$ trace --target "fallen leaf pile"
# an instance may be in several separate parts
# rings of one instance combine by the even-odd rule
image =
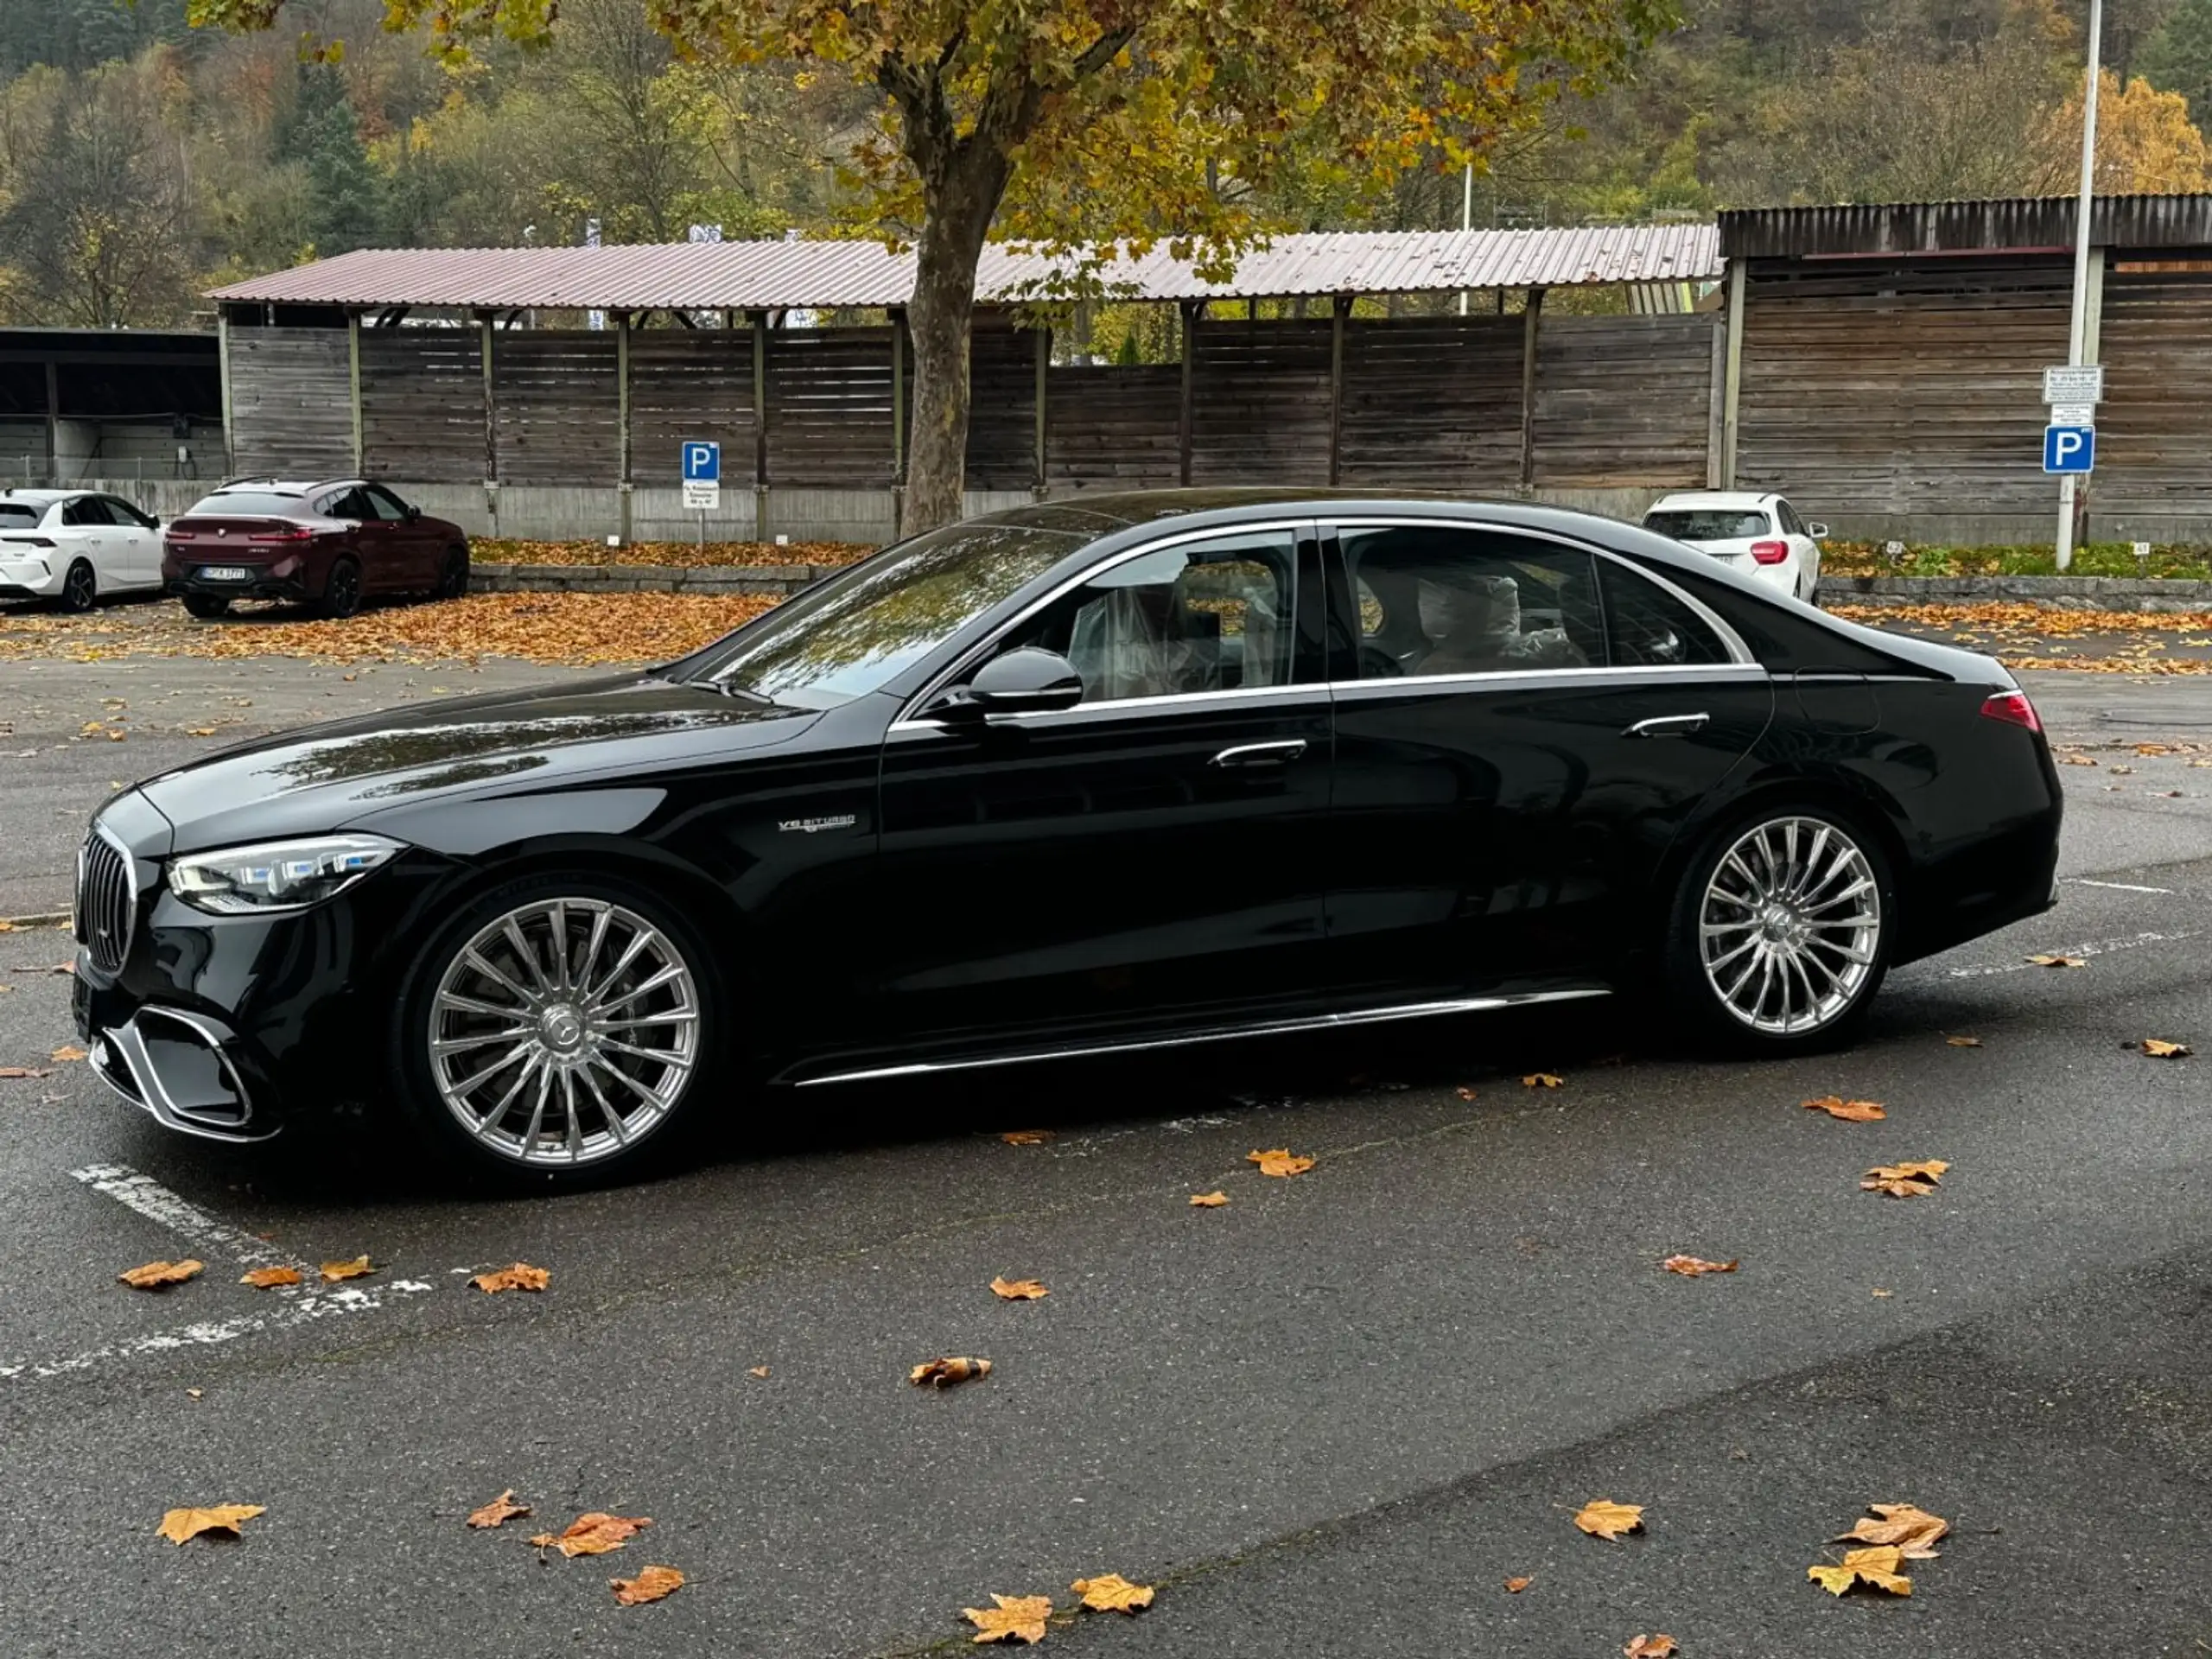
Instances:
[[[156,1261],[124,1271],[118,1275],[119,1281],[137,1289],[158,1290],[189,1281],[204,1271],[204,1264],[195,1258],[175,1262]]]
[[[1033,1643],[1043,1640],[1046,1621],[1053,1608],[1049,1596],[1009,1597],[993,1592],[991,1598],[995,1605],[989,1609],[963,1608],[963,1616],[976,1627],[976,1643],[1014,1642]]]
[[[1807,1578],[1839,1598],[1858,1583],[1904,1598],[1912,1594],[1912,1581],[1901,1571],[1904,1560],[1936,1559],[1938,1553],[1932,1546],[1949,1531],[1948,1522],[1910,1504],[1880,1503],[1869,1506],[1872,1512],[1834,1541],[1859,1543],[1863,1547],[1847,1551],[1839,1564],[1815,1564],[1807,1568]]]
[[[1262,1176],[1287,1179],[1303,1173],[1315,1166],[1315,1159],[1294,1154],[1285,1147],[1264,1151],[1255,1150],[1247,1154],[1247,1161],[1257,1165]]]
[[[475,1274],[468,1282],[486,1294],[509,1291],[543,1292],[550,1283],[550,1270],[518,1262],[505,1268]]]
[[[1821,1111],[1836,1119],[1850,1122],[1863,1122],[1884,1120],[1887,1115],[1882,1104],[1868,1101],[1856,1100],[1847,1101],[1835,1095],[1806,1100],[1802,1103],[1805,1109]]]
[[[158,1535],[180,1547],[194,1537],[213,1533],[226,1534],[233,1538],[241,1536],[241,1522],[265,1513],[265,1506],[232,1503],[203,1508],[175,1508],[165,1512],[157,1529]]]
[[[470,544],[474,563],[572,566],[645,565],[665,568],[792,566],[842,566],[877,551],[873,545],[829,542],[795,542],[785,544],[760,542],[634,542],[615,549],[593,540],[542,541],[506,538],[478,538]]]
[[[1611,1541],[1617,1541],[1627,1533],[1643,1529],[1643,1506],[1619,1503],[1609,1499],[1600,1498],[1589,1501],[1573,1517],[1573,1524],[1586,1534]]]
[[[1971,605],[1836,606],[1832,613],[1877,627],[1904,627],[1939,634],[1990,652],[2014,669],[2060,669],[2102,673],[2169,676],[2212,674],[2212,658],[2173,652],[2169,642],[2189,647],[2189,637],[2212,632],[2212,613],[2168,613],[2044,609],[2031,603],[2007,602]]]
[[[653,1523],[649,1517],[627,1517],[593,1510],[582,1515],[560,1534],[541,1533],[527,1541],[534,1547],[556,1548],[565,1557],[605,1554],[623,1547],[627,1540]],[[473,1515],[470,1524],[476,1524]]]
[[[1902,1198],[1932,1194],[1949,1165],[1945,1160],[1927,1160],[1918,1162],[1879,1166],[1867,1171],[1860,1184],[1862,1190],[1879,1192],[1891,1197]]]
[[[993,1368],[990,1359],[946,1356],[914,1366],[908,1376],[910,1383],[916,1386],[931,1386],[941,1389],[989,1375]]]

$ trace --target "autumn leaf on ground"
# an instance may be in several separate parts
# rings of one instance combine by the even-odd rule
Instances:
[[[1458,1088],[1457,1092],[1459,1098],[1465,1101],[1473,1101],[1478,1097],[1477,1090],[1470,1087],[1463,1086]]]
[[[261,1289],[293,1286],[302,1282],[302,1275],[296,1268],[288,1266],[275,1266],[252,1269],[242,1276],[239,1282]]]
[[[2146,1038],[2141,1044],[2141,1050],[2147,1057],[2159,1058],[2182,1058],[2190,1057],[2194,1051],[2185,1043]]]
[[[370,1256],[364,1255],[350,1260],[323,1262],[320,1268],[321,1278],[326,1282],[338,1282],[369,1274],[374,1271]]]
[[[10,1065],[0,1068],[0,1080],[35,1080],[46,1078],[52,1075],[51,1070],[47,1068],[33,1068]]]
[[[964,1357],[947,1357],[935,1359],[916,1366],[910,1372],[909,1383],[918,1386],[933,1386],[941,1389],[970,1380],[988,1376],[992,1369],[992,1362],[987,1358],[974,1358]]]
[[[1014,1146],[1030,1146],[1044,1144],[1053,1138],[1052,1131],[1032,1129],[1002,1132],[1000,1137],[1005,1143]]]
[[[770,1367],[764,1365],[748,1369],[747,1375],[760,1379],[766,1379],[770,1375]]]
[[[978,1633],[972,1639],[976,1644],[1013,1641],[1032,1644],[1043,1639],[1046,1619],[1052,1610],[1052,1599],[1046,1596],[1012,1598],[993,1592],[992,1600],[997,1605],[992,1609],[963,1608],[963,1616],[977,1627]]]
[[[1525,1590],[1533,1581],[1533,1576],[1517,1576],[1506,1579],[1503,1582],[1503,1587],[1508,1593],[1517,1594]]]
[[[1944,1160],[1927,1160],[1918,1162],[1876,1166],[1867,1172],[1861,1182],[1862,1190],[1877,1191],[1896,1198],[1923,1196],[1934,1192],[1942,1177],[1950,1166]]]
[[[550,1270],[518,1262],[505,1268],[477,1274],[468,1281],[472,1285],[488,1294],[513,1290],[543,1293],[550,1282]]]
[[[73,1045],[68,1045],[54,1049],[50,1055],[50,1059],[57,1063],[67,1063],[84,1060],[86,1057],[86,1051]]]
[[[1962,1048],[1977,1048],[1984,1046],[1981,1039],[1975,1036],[1949,1036],[1946,1039],[1948,1046]]]
[[[1895,1545],[1850,1550],[1840,1565],[1813,1565],[1807,1569],[1808,1578],[1836,1596],[1841,1596],[1857,1580],[1897,1596],[1911,1595],[1911,1580],[1899,1572],[1904,1553]]]
[[[1150,1605],[1155,1594],[1153,1586],[1135,1584],[1117,1574],[1110,1573],[1075,1580],[1071,1586],[1082,1599],[1082,1605],[1090,1611],[1132,1615]]]
[[[2028,957],[2025,960],[2031,964],[2049,968],[2078,969],[2087,967],[2087,962],[2083,958],[2059,953],[2039,953]]]
[[[1558,1089],[1563,1085],[1563,1078],[1554,1074],[1539,1072],[1522,1076],[1522,1081],[1524,1086],[1534,1089]]]
[[[1826,1112],[1830,1116],[1842,1121],[1861,1122],[1880,1121],[1886,1118],[1885,1109],[1878,1103],[1857,1100],[1847,1101],[1836,1095],[1807,1100],[1802,1103],[1804,1109]]]
[[[1738,1260],[1732,1259],[1724,1262],[1706,1260],[1685,1254],[1676,1254],[1664,1259],[1660,1265],[1667,1271],[1686,1276],[1696,1276],[1709,1274],[1737,1272],[1739,1264]]]
[[[1617,1541],[1626,1533],[1643,1529],[1643,1506],[1620,1503],[1601,1498],[1588,1502],[1573,1517],[1573,1524],[1586,1534],[1609,1541]]]
[[[2094,767],[2099,765],[2098,761],[2093,758],[2086,755],[2069,753],[2061,757],[2063,765]]]
[[[210,1533],[225,1533],[234,1538],[241,1536],[240,1522],[265,1513],[265,1505],[224,1504],[206,1508],[178,1508],[166,1511],[157,1529],[160,1535],[180,1546],[194,1537]]]
[[[1049,1294],[1047,1287],[1040,1281],[1033,1280],[1010,1281],[1001,1276],[996,1276],[989,1282],[989,1288],[999,1299],[1009,1300],[1027,1300],[1041,1299]]]
[[[679,1570],[666,1566],[649,1565],[641,1569],[636,1577],[628,1580],[616,1579],[610,1580],[619,1603],[624,1606],[643,1605],[663,1599],[685,1583],[685,1575]]]
[[[216,728],[210,727],[186,728],[186,734],[196,737],[210,737],[217,734]]]
[[[1623,1648],[1625,1659],[1669,1659],[1680,1651],[1675,1639],[1669,1635],[1659,1633],[1648,1635],[1639,1634]]]
[[[1192,1195],[1188,1201],[1190,1205],[1195,1207],[1220,1207],[1231,1202],[1224,1192],[1217,1190],[1211,1192]]]
[[[509,1488],[494,1499],[474,1510],[467,1516],[466,1524],[472,1529],[496,1529],[510,1519],[531,1514],[530,1506],[513,1503],[513,1491]]]
[[[175,1262],[156,1261],[124,1271],[118,1275],[119,1281],[137,1289],[157,1290],[184,1282],[199,1275],[204,1269],[204,1264],[195,1258]]]
[[[1247,1160],[1255,1164],[1263,1176],[1282,1178],[1294,1177],[1313,1168],[1315,1164],[1315,1159],[1293,1154],[1286,1147],[1264,1151],[1255,1150],[1248,1154]]]
[[[626,1517],[594,1511],[582,1514],[559,1535],[547,1533],[535,1535],[528,1541],[532,1546],[557,1548],[565,1557],[604,1554],[622,1547],[626,1541],[652,1523],[650,1517]]]
[[[1859,1520],[1850,1530],[1830,1541],[1853,1541],[1870,1545],[1898,1547],[1904,1559],[1935,1559],[1938,1553],[1931,1547],[1949,1531],[1949,1522],[1908,1503],[1877,1503],[1867,1506],[1873,1513]]]

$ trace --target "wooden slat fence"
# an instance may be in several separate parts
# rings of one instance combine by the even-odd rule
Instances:
[[[681,483],[680,446],[687,440],[715,440],[721,444],[721,479],[725,489],[750,487],[753,476],[755,437],[752,335],[748,329],[723,331],[633,330],[630,338],[632,478],[641,486],[673,486]]]
[[[480,331],[474,327],[447,329],[361,329],[360,358],[364,469],[373,476],[423,482],[467,482],[484,480],[487,464]]]
[[[1195,345],[1190,477],[1193,485],[1326,482],[1330,448],[1331,323],[1307,320],[1208,320],[1192,331]]]
[[[1052,365],[1047,372],[1047,479],[1054,492],[1173,486],[1179,479],[1180,367],[1173,364],[1124,366]]]
[[[855,327],[811,330],[776,330],[770,333],[766,379],[768,475],[773,482],[810,486],[888,487],[893,474],[893,364],[889,329]]]
[[[349,346],[345,330],[264,327],[234,331],[230,340],[233,463],[238,473],[321,478],[344,474],[353,467]]]
[[[2164,260],[2133,270],[2123,257],[2105,277],[2101,357],[2106,366],[2106,397],[2098,412],[2097,454],[2088,492],[2094,512],[2202,518],[2212,515],[2212,259]]]
[[[1693,314],[1617,317],[1544,316],[1538,333],[1532,481],[1540,486],[1594,487],[1653,486],[1702,486],[1706,479],[1711,414],[1714,318]]]
[[[979,319],[971,336],[971,398],[969,430],[966,457],[968,488],[982,490],[1028,489],[1037,481],[1035,423],[1036,409],[1035,354],[1037,336],[1030,331],[988,324]]]
[[[1515,486],[1519,480],[1523,323],[1519,317],[1476,316],[1394,320],[1346,320],[1340,483],[1376,487],[1496,490]]]
[[[607,486],[617,481],[619,467],[618,350],[613,332],[499,330],[492,334],[499,480],[502,484]]]

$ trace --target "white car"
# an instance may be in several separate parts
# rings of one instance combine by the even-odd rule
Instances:
[[[87,611],[104,595],[130,591],[158,591],[162,587],[162,541],[157,521],[116,497],[87,491],[12,488],[0,491],[0,599],[46,598],[67,611]]]
[[[1815,599],[1820,575],[1821,542],[1828,534],[1826,524],[1804,522],[1783,497],[1771,493],[1696,492],[1669,495],[1646,511],[1643,527],[1688,545],[1809,604]]]

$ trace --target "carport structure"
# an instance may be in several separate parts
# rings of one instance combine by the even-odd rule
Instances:
[[[903,325],[912,257],[865,242],[726,243],[597,248],[362,251],[215,290],[234,471],[376,474],[477,530],[499,533],[885,538],[896,531],[905,470],[912,354]],[[968,467],[971,507],[1099,489],[1185,483],[1319,483],[1549,496],[1632,512],[1657,490],[1709,481],[1720,423],[1725,342],[1715,315],[1691,309],[1723,276],[1712,226],[1675,225],[1507,232],[1333,233],[1280,237],[1215,283],[1162,249],[1104,269],[1109,299],[1174,308],[1173,361],[1106,365],[1063,349],[1020,302],[1049,289],[1056,267],[1042,256],[994,247],[979,275]],[[722,443],[722,510],[701,525],[679,508],[678,443],[702,437]],[[1624,298],[1616,315],[1548,314],[1544,295],[1567,287],[1611,289]],[[1368,315],[1357,300],[1395,295],[1471,296],[1421,315]],[[882,312],[880,325],[811,327],[813,313]]]

